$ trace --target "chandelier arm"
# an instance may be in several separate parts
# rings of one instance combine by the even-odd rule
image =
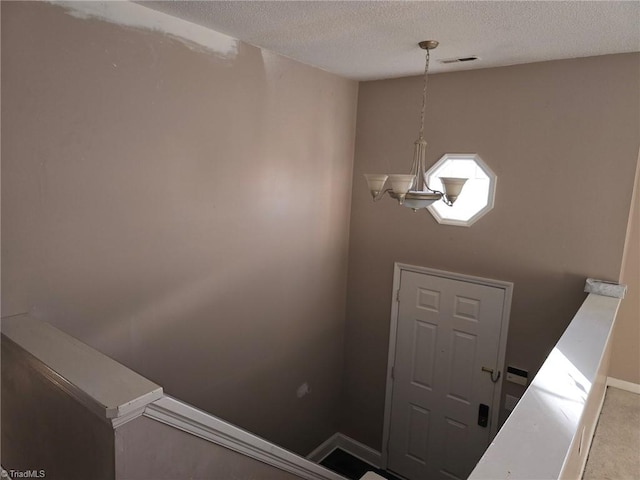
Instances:
[[[373,199],[374,203],[375,202],[381,199],[385,194],[393,191],[393,189],[391,188],[387,188],[385,189],[380,191]]]
[[[441,200],[448,206],[452,206],[455,204],[454,203],[450,201],[445,193],[438,190],[432,189],[430,188],[428,184],[425,184],[427,189],[432,193],[437,194],[441,196]]]
[[[424,184],[428,190],[434,193],[442,195],[441,196],[441,200],[448,206],[453,206],[453,202],[450,201],[447,197],[445,193],[431,188],[428,183],[426,172],[423,172],[423,178]]]
[[[426,173],[427,172],[423,172],[423,180],[424,184],[428,190],[434,193],[436,193],[444,196],[445,194],[442,192],[431,188],[428,183],[428,179]]]

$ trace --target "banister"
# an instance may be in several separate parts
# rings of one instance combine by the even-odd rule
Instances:
[[[146,405],[162,397],[163,388],[105,355],[47,323],[36,319],[27,314],[21,314],[1,319],[1,328],[3,348],[19,348],[24,352],[23,357],[34,368],[105,421],[109,421],[115,426],[141,415]]]
[[[490,479],[495,480],[579,478],[583,470],[597,418],[605,394],[610,336],[621,299],[590,293],[578,311],[530,385],[470,476],[470,480]]]

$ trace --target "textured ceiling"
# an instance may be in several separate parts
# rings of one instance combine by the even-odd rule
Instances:
[[[420,74],[424,67],[424,53],[416,46],[420,40],[437,39],[441,45],[432,54],[432,72],[438,72],[491,67],[550,60],[640,51],[640,1],[323,1],[144,1],[142,5],[210,28],[249,43],[343,76],[360,80],[387,78]],[[473,55],[480,57],[474,62],[443,65],[439,60]]]

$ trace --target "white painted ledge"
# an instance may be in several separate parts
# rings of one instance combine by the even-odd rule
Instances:
[[[597,405],[603,396],[606,380],[606,352],[620,299],[590,294],[579,310],[508,419],[470,476],[469,480],[492,479],[552,479],[565,478],[568,469],[576,469],[576,464],[585,460],[599,410]],[[589,408],[584,408],[590,399]]]
[[[35,369],[79,401],[95,414],[117,426],[137,416],[141,415],[146,405],[162,397],[163,391],[161,387],[103,354],[45,322],[33,318],[27,314],[3,318],[0,327],[3,339],[3,348],[16,348]]]
[[[315,463],[293,453],[194,407],[166,395],[160,399],[148,405],[144,412],[144,416],[160,422],[265,463],[308,480],[345,480],[345,478]]]

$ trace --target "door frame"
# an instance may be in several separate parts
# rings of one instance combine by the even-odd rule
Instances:
[[[514,283],[452,272],[395,262],[394,269],[390,326],[388,359],[387,366],[384,417],[381,459],[381,469],[388,469],[388,451],[391,420],[391,412],[393,388],[392,370],[395,362],[396,347],[399,307],[398,294],[400,287],[401,275],[403,271],[413,272],[497,288],[504,290],[504,298],[499,341],[497,367],[503,372],[506,358],[506,348],[513,290]],[[501,380],[497,382],[492,401],[492,408],[489,438],[491,442],[497,433],[498,427],[502,386],[504,375],[502,375]]]

